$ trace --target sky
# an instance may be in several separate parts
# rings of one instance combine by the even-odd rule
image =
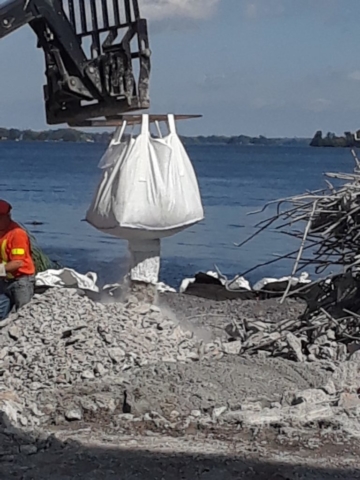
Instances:
[[[148,19],[152,57],[152,67],[150,91],[152,113],[192,113],[204,115],[201,119],[185,121],[180,126],[181,133],[188,135],[254,135],[300,137],[312,137],[316,130],[331,131],[341,135],[346,130],[354,131],[360,128],[360,27],[360,0],[140,0],[142,15]],[[43,103],[44,63],[42,50],[36,48],[36,37],[27,25],[0,41],[0,126],[39,129],[47,128]]]

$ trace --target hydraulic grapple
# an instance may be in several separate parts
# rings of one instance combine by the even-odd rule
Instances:
[[[45,56],[47,82],[44,88],[47,124],[67,123],[72,124],[96,118],[113,119],[124,113],[149,108],[150,51],[146,19],[141,19],[138,0],[14,0],[0,6],[0,38],[28,23],[38,37],[38,47],[43,49]]]

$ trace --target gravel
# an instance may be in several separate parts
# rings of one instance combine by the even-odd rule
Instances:
[[[252,359],[239,357],[240,342],[230,342],[225,329],[230,317],[239,319],[246,316],[249,321],[255,313],[259,317],[274,318],[274,311],[280,320],[287,315],[297,315],[303,306],[293,302],[279,308],[275,302],[266,301],[261,305],[254,302],[229,302],[214,304],[187,296],[161,295],[156,305],[144,302],[132,294],[123,302],[102,304],[94,301],[72,289],[52,289],[41,295],[36,295],[31,303],[16,314],[12,314],[0,331],[0,370],[2,377],[2,391],[15,393],[21,399],[22,409],[17,421],[22,424],[35,425],[81,420],[84,416],[104,410],[111,413],[132,413],[138,415],[154,410],[165,416],[176,410],[183,416],[196,409],[205,414],[217,408],[225,407],[236,410],[246,401],[261,401],[264,407],[275,401],[280,401],[285,391],[297,389],[319,388],[326,383],[330,375],[326,368],[313,364],[302,365],[280,359],[270,359],[257,356]]]

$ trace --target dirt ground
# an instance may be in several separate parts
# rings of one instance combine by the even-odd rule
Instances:
[[[216,301],[184,294],[167,293],[159,295],[158,302],[162,309],[167,309],[173,316],[184,328],[189,329],[194,332],[197,336],[205,341],[210,341],[223,333],[226,326],[232,323],[232,319],[239,322],[243,320],[251,321],[252,320],[265,321],[275,323],[285,320],[290,320],[298,318],[305,310],[306,306],[305,302],[288,299],[281,305],[278,299],[269,299],[260,301],[246,300]]]
[[[224,432],[216,435],[210,432],[175,437],[166,436],[155,432],[145,431],[142,436],[128,435],[107,431],[100,427],[83,425],[81,429],[77,427],[69,430],[57,431],[56,436],[51,437],[38,452],[29,454],[23,453],[3,456],[0,465],[0,479],[35,480],[150,480],[190,480],[194,479],[211,480],[323,480],[327,479],[352,480],[360,479],[358,442],[344,440],[336,436],[331,436],[320,444],[313,443],[305,447],[294,438],[282,445],[276,442],[273,436],[257,434],[253,432],[233,434]]]

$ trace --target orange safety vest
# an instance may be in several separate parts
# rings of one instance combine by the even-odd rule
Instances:
[[[35,275],[35,267],[31,255],[31,247],[29,238],[27,234],[17,223],[12,221],[7,232],[0,237],[0,260],[2,264],[6,264],[11,261],[20,260],[24,263],[14,274],[7,274],[7,278],[10,279],[18,278],[25,275]]]

